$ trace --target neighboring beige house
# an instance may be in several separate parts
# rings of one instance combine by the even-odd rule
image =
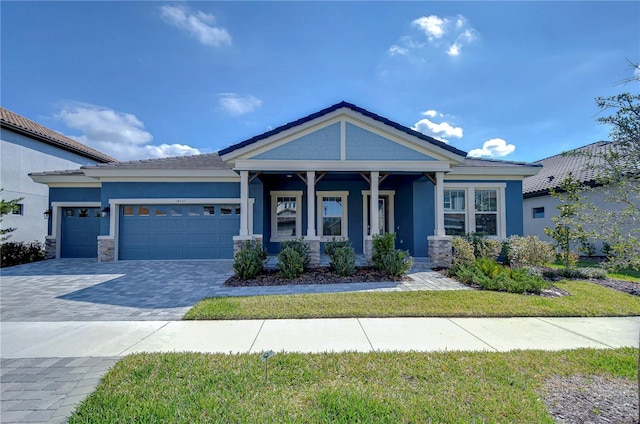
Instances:
[[[597,205],[604,209],[609,209],[613,210],[621,206],[606,200],[605,188],[599,185],[597,181],[597,169],[590,165],[590,159],[585,155],[580,155],[579,152],[590,152],[595,153],[611,147],[612,143],[608,141],[600,141],[569,151],[577,154],[560,154],[543,159],[534,163],[543,165],[541,171],[536,175],[523,179],[524,216],[523,221],[523,231],[525,235],[534,235],[545,241],[554,241],[546,235],[544,229],[554,227],[552,217],[560,215],[557,206],[560,200],[550,195],[551,190],[558,187],[571,173],[573,178],[592,188],[583,194],[590,203]],[[596,255],[601,253],[602,243],[596,243]]]
[[[23,198],[14,212],[4,217],[1,224],[3,228],[17,228],[11,234],[10,241],[22,241],[26,242],[37,241],[43,242],[48,232],[48,220],[42,216],[49,206],[49,188],[35,182],[27,175],[31,172],[47,169],[69,170],[79,168],[84,165],[92,165],[103,163],[118,162],[117,160],[4,108],[0,108],[0,186],[3,190],[1,195],[4,200]]]

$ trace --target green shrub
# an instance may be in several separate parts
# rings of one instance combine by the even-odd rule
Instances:
[[[309,246],[305,243],[303,239],[297,239],[293,240],[289,240],[281,242],[280,246],[281,250],[285,249],[290,248],[296,251],[300,256],[302,260],[304,270],[308,269],[311,259]]]
[[[498,240],[489,238],[485,235],[481,233],[470,233],[462,237],[467,241],[470,242],[473,247],[474,255],[477,258],[484,258],[497,259],[502,250],[502,242]]]
[[[331,265],[334,270],[338,275],[343,276],[352,276],[355,272],[355,263],[356,259],[355,250],[349,245],[343,245],[345,246],[338,247],[332,250],[331,259]]]
[[[263,269],[264,262],[268,256],[266,251],[259,242],[247,240],[241,249],[234,255],[233,270],[238,277],[244,280],[252,278],[259,274]]]
[[[476,259],[474,253],[473,245],[468,241],[461,237],[454,237],[452,240],[453,255],[452,260],[452,267],[456,267],[459,265],[469,265],[473,263]]]
[[[303,274],[304,270],[304,259],[300,253],[292,247],[283,248],[278,255],[278,261],[277,265],[285,278],[291,279],[296,278]]]
[[[343,247],[352,247],[351,242],[347,239],[340,239],[333,237],[324,244],[325,253],[331,260],[333,256],[336,249]]]
[[[461,264],[457,267],[451,270],[458,279],[463,282],[469,284],[476,284],[487,290],[502,291],[521,294],[526,293],[532,293],[539,294],[543,289],[547,288],[551,285],[539,276],[524,269],[511,269],[500,264],[495,259],[481,258],[470,264]]]
[[[45,256],[44,247],[42,243],[34,241],[29,243],[23,242],[6,242],[0,245],[0,267],[7,267],[44,260]]]
[[[545,278],[552,279],[568,278],[573,279],[605,279],[609,277],[607,271],[601,268],[571,268],[567,269],[561,268],[563,269],[547,269],[543,271],[543,275]]]
[[[387,254],[395,250],[395,234],[390,233],[386,233],[381,235],[373,235],[373,248],[372,261],[375,268],[379,270],[383,270],[382,257]]]
[[[555,255],[553,246],[549,243],[540,240],[535,236],[510,236],[507,242],[507,262],[511,267],[520,268],[528,266],[543,266],[554,261]]]
[[[401,278],[409,272],[413,264],[413,260],[408,251],[398,250],[395,249],[382,255],[380,261],[381,266],[380,270],[386,274],[386,275],[395,280]]]

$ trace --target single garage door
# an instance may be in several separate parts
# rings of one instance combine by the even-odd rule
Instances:
[[[240,218],[240,210],[238,204],[192,205],[179,205],[120,205],[120,221],[118,249],[118,258],[123,260],[132,259],[220,259],[233,257],[233,236],[239,234]]]
[[[75,207],[66,207],[62,209],[61,232],[61,246],[60,255],[64,258],[90,258],[97,257],[97,238],[99,234],[101,214],[99,208]]]

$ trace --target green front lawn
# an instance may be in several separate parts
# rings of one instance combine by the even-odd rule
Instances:
[[[481,317],[578,316],[621,316],[640,315],[640,298],[590,283],[581,281],[568,281],[554,284],[573,295],[560,298],[551,298],[486,291],[438,291],[343,293],[211,298],[202,300],[184,315],[184,319],[192,320],[235,319],[327,318],[349,317]]]
[[[521,351],[506,353],[372,353],[278,354],[269,360],[269,380],[265,382],[264,367],[257,354],[217,355],[190,353],[139,354],[123,358],[105,377],[94,393],[87,398],[70,418],[69,423],[182,423],[205,422],[262,423],[273,422],[311,423],[348,422],[371,423],[445,423],[554,423],[544,403],[544,381],[554,375],[603,375],[624,378],[632,382],[637,371],[637,350],[629,348],[610,350],[578,350],[557,352]]]

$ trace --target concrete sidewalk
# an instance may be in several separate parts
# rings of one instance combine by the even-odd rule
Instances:
[[[153,352],[188,351],[228,353],[253,353],[265,350],[296,352],[415,350],[420,351],[454,350],[473,351],[506,351],[520,349],[560,350],[584,347],[605,348],[637,346],[640,317],[616,317],[612,318],[376,318],[253,320],[231,321],[159,321],[3,322],[0,327],[2,358],[77,357],[116,357],[142,351]]]
[[[0,423],[64,423],[78,405],[93,391],[109,368],[122,356],[137,352],[161,352],[184,351],[234,353],[256,353],[268,350],[292,352],[357,351],[505,351],[517,349],[559,350],[586,347],[602,349],[626,346],[637,346],[640,317],[612,318],[387,318],[219,321],[99,321],[55,322],[0,322],[1,355],[0,370],[1,389]]]

